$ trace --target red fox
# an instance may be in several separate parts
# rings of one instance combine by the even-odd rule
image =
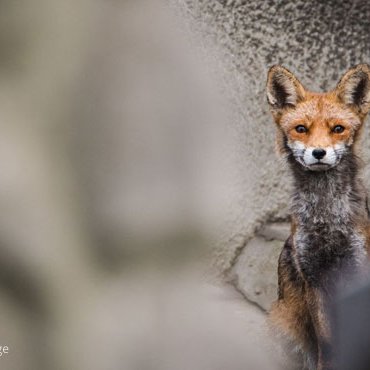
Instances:
[[[360,178],[361,163],[358,157],[358,144],[364,121],[370,107],[370,67],[364,63],[347,71],[334,90],[324,93],[316,93],[306,90],[294,75],[282,66],[275,65],[268,71],[267,88],[267,98],[277,129],[277,144],[279,152],[285,156],[293,175],[293,189],[291,211],[291,234],[281,252],[278,268],[278,299],[271,308],[270,317],[272,325],[291,348],[302,355],[300,369],[330,370],[335,368],[330,314],[331,306],[337,291],[365,269],[370,241],[370,226],[367,194]]]

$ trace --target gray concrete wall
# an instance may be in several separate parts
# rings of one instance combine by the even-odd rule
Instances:
[[[233,141],[228,150],[233,152],[237,172],[231,182],[237,185],[230,188],[231,206],[229,221],[218,256],[217,264],[221,270],[228,271],[247,241],[262,224],[288,218],[289,177],[274,151],[274,127],[267,107],[264,90],[267,70],[272,64],[282,64],[294,72],[306,87],[315,91],[319,91],[333,88],[346,69],[355,64],[370,62],[369,33],[370,4],[365,1],[348,2],[322,1],[199,1],[172,1],[181,7],[183,16],[190,25],[190,34],[203,40],[203,46],[211,56],[210,63],[214,68],[213,72],[220,81],[220,86],[229,105],[229,120],[224,123],[232,133]],[[364,158],[368,161],[370,152],[370,136],[367,128],[364,143]],[[367,183],[370,178],[369,166],[366,167],[365,176]]]

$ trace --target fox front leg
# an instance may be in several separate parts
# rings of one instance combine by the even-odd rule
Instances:
[[[306,289],[306,299],[315,332],[317,344],[317,370],[334,370],[333,360],[332,339],[330,323],[328,311],[329,309],[329,294],[321,288],[313,288],[311,287]]]

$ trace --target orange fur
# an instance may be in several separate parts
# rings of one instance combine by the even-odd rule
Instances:
[[[276,122],[285,133],[290,141],[301,141],[306,147],[322,147],[333,146],[341,141],[349,142],[358,127],[362,124],[362,119],[354,112],[350,108],[344,107],[334,92],[320,94],[308,92],[304,100],[296,105],[294,108],[287,109],[280,114]],[[344,133],[336,134],[331,130],[337,125],[342,125],[345,129]],[[308,132],[303,134],[297,133],[295,129],[299,125],[303,125],[308,128]]]

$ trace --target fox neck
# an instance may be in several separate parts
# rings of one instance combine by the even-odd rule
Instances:
[[[348,281],[363,269],[367,256],[366,236],[364,232],[368,224],[368,215],[366,198],[366,192],[359,177],[357,159],[353,154],[349,153],[344,156],[336,167],[323,172],[314,172],[303,169],[300,164],[291,158],[290,162],[294,178],[294,191],[292,205],[292,210],[295,229],[293,236],[295,248],[295,260],[299,270],[310,286],[326,289],[331,292],[337,285],[339,277],[342,283]]]
[[[335,229],[339,228],[342,230],[357,223],[359,219],[367,220],[366,192],[359,176],[359,165],[356,156],[351,153],[347,153],[336,167],[325,171],[310,171],[304,168],[291,157],[289,160],[294,179],[294,190],[292,206],[293,216],[300,225],[312,226],[316,228],[318,225],[325,226],[327,230],[330,226]]]

